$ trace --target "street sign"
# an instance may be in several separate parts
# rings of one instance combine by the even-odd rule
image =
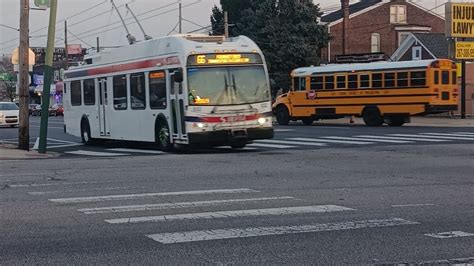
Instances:
[[[474,42],[456,42],[456,49],[455,58],[458,59],[474,59]]]
[[[39,8],[39,9],[43,9],[46,10],[49,6],[50,8],[50,0],[35,0],[34,2],[35,6]]]
[[[450,2],[446,4],[445,12],[446,16],[446,37],[474,38],[474,3],[454,3]]]

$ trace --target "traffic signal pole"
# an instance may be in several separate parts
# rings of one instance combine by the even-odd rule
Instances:
[[[44,80],[42,100],[41,115],[40,133],[39,140],[38,153],[46,153],[47,136],[48,120],[49,116],[50,92],[50,87],[52,82],[53,70],[53,60],[54,44],[56,25],[57,4],[57,0],[50,0],[50,13],[48,33],[47,48],[45,61],[44,74]]]

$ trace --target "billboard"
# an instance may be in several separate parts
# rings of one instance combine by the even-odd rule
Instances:
[[[474,38],[474,3],[456,3],[450,2],[445,4],[446,10],[446,37]]]

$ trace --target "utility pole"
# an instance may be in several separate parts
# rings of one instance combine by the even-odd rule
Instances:
[[[228,12],[226,11],[224,11],[224,23],[225,37],[226,39],[229,38],[229,29],[228,16]]]
[[[183,4],[179,3],[179,23],[178,21],[179,27],[179,34],[183,33],[182,32],[182,5]]]
[[[64,23],[64,34],[65,38],[64,36],[65,48],[65,61],[66,59],[65,67],[66,71],[68,68],[68,62],[69,64],[68,57],[68,40],[67,42],[68,37],[67,24],[67,20],[65,20]]]
[[[42,106],[40,130],[38,153],[46,153],[47,135],[49,112],[49,107],[50,87],[52,82],[53,68],[53,62],[54,44],[56,27],[57,0],[50,0],[50,12],[48,33],[47,48],[45,60],[44,73],[44,80],[42,100]]]
[[[24,150],[29,150],[29,113],[28,109],[29,99],[29,72],[29,0],[21,0],[20,3],[20,36],[19,59],[19,105],[20,109],[19,116],[19,144],[18,148]]]

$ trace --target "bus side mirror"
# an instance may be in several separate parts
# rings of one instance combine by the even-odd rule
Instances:
[[[179,83],[183,82],[183,74],[181,70],[178,70],[174,72],[173,78],[175,82]]]

